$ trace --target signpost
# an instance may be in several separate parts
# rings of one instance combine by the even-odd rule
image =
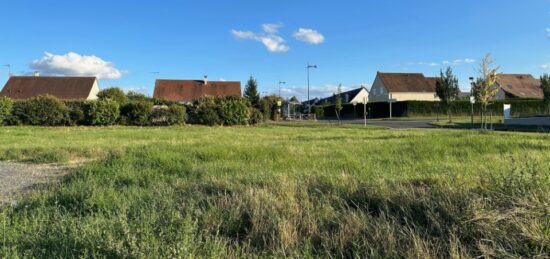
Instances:
[[[474,105],[476,101],[474,96],[470,96],[471,110],[471,126],[473,127],[474,122],[473,118],[474,114]]]
[[[366,108],[367,104],[367,97],[365,96],[363,101],[364,107],[364,126],[366,129],[367,125],[367,112]]]
[[[390,92],[389,97],[389,119],[392,119],[392,103],[396,102],[397,101],[396,99],[392,99],[392,95]]]

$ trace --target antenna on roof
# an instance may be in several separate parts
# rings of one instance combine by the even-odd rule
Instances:
[[[11,65],[9,64],[5,64],[7,65],[3,65],[8,68],[8,77],[11,77],[12,76],[11,71]]]

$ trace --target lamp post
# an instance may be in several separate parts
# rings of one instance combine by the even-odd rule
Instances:
[[[364,126],[366,129],[367,125],[367,108],[366,110],[367,102],[367,97],[365,96],[363,101],[364,109]]]
[[[308,107],[308,113],[311,113],[310,93],[310,69],[313,68],[317,69],[317,65],[310,65],[308,62],[307,69],[307,81],[308,87],[307,91]]]
[[[281,84],[285,84],[287,83],[283,81],[279,81],[278,83],[279,89],[279,96],[281,99]]]

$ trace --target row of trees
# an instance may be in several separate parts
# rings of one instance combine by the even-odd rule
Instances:
[[[478,71],[479,75],[472,84],[472,93],[481,108],[481,127],[486,130],[488,126],[487,112],[488,114],[488,107],[496,94],[499,92],[500,88],[497,83],[499,67],[493,67],[493,60],[490,54],[487,54],[482,60]],[[436,84],[436,94],[439,98],[446,112],[449,117],[449,121],[452,122],[452,116],[450,112],[455,101],[459,99],[459,94],[460,92],[458,79],[453,73],[452,69],[448,67],[445,72],[440,71],[440,77]],[[541,87],[544,94],[544,102],[548,110],[548,114],[550,114],[550,75],[546,74],[541,77]]]

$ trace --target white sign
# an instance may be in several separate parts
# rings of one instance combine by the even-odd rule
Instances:
[[[475,104],[476,102],[475,97],[474,96],[470,96],[470,102],[471,104]]]
[[[506,120],[511,119],[511,104],[504,104],[504,119]]]

